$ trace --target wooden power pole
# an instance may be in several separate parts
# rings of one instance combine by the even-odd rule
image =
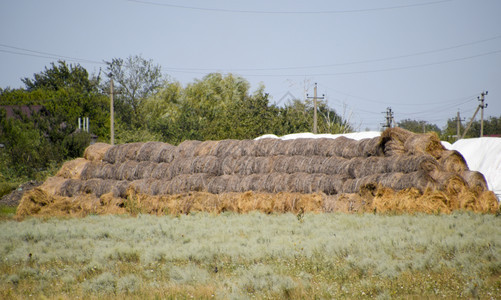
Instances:
[[[114,98],[113,100],[114,91],[113,78],[111,74],[110,79],[111,79],[110,82],[110,144],[113,145],[114,145]]]
[[[314,96],[309,98],[307,93],[307,98],[309,99],[313,99],[314,103],[314,107],[313,124],[313,133],[316,134],[317,134],[317,99],[321,100],[324,99],[324,95],[323,93],[322,97],[317,97],[317,83],[315,83],[314,90]]]
[[[484,108],[488,107],[487,106],[487,104],[484,104],[484,98],[488,93],[488,91],[484,92],[486,93],[482,92],[480,97],[479,100],[481,102],[480,106],[481,110],[481,122],[480,137],[483,137],[483,130],[484,112]]]
[[[473,116],[467,126],[461,137],[462,140],[471,126],[475,118],[477,113],[478,113],[479,109],[481,109],[481,128],[480,137],[484,136],[483,135],[483,109],[487,107],[487,104],[484,104],[484,96],[488,94],[488,91],[484,92],[486,93],[482,92],[480,97],[478,97],[478,100],[481,102],[475,111]]]

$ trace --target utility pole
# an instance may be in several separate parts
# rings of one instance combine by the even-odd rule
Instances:
[[[307,99],[313,99],[314,101],[314,106],[313,125],[313,133],[316,134],[317,132],[317,99],[321,100],[325,98],[324,97],[325,95],[323,93],[322,97],[317,97],[317,83],[315,83],[314,90],[314,96],[309,98],[307,93]]]
[[[114,145],[114,101],[113,97],[114,93],[113,76],[114,75],[110,74],[110,119],[110,144],[113,145]]]
[[[460,116],[460,112],[458,109],[456,121],[457,125],[457,129],[456,140],[459,140],[460,138],[461,122],[462,120]]]
[[[483,132],[484,110],[487,106],[487,104],[484,104],[484,98],[488,93],[488,91],[484,92],[486,93],[482,92],[480,97],[479,100],[481,102],[480,106],[481,110],[481,124],[480,137],[483,137]]]
[[[471,126],[475,118],[477,113],[478,113],[479,109],[482,109],[481,115],[482,120],[481,121],[481,128],[480,137],[484,136],[483,135],[483,109],[487,107],[487,104],[484,105],[484,96],[488,94],[488,91],[484,92],[481,93],[481,97],[477,97],[477,99],[481,102],[475,111],[474,115],[473,116],[467,126],[461,137],[462,140]]]
[[[386,113],[386,123],[382,123],[383,128],[392,128],[392,124],[394,123],[394,119],[393,112],[391,108],[392,107],[388,107]]]

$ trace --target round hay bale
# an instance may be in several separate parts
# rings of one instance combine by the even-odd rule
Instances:
[[[160,142],[147,142],[143,144],[142,144],[140,148],[137,151],[135,160],[140,161],[149,161],[158,162],[160,152],[165,148],[167,148],[172,145]]]
[[[136,168],[138,167],[139,163],[138,161],[132,160],[127,160],[123,162],[118,164],[115,164],[114,169],[114,175],[113,177],[118,180],[126,180],[130,181],[138,179],[140,179],[136,177]]]
[[[113,146],[106,151],[103,159],[104,161],[112,164],[124,162],[128,160],[136,160],[137,153],[141,147],[142,147],[143,143],[131,143],[127,144],[122,144]]]
[[[80,179],[83,171],[86,167],[89,162],[89,161],[83,158],[76,158],[76,159],[69,161],[65,162],[61,168],[57,173],[56,176],[57,176],[69,179]]]
[[[172,145],[165,143],[164,143],[157,153],[152,154],[151,160],[155,162],[162,163],[162,162],[166,163],[170,163],[175,157],[175,151],[176,147]]]
[[[216,149],[217,145],[222,141],[218,141],[208,140],[209,141],[204,141],[197,145],[196,146],[194,152],[194,156],[208,156],[208,155],[212,156],[216,155]]]
[[[412,134],[405,140],[404,145],[406,151],[411,154],[429,154],[437,159],[441,156],[442,152],[446,150],[442,144],[438,135],[434,132],[423,134]]]
[[[47,194],[52,195],[61,195],[62,193],[62,188],[69,179],[57,176],[53,176],[55,177],[49,177],[39,188],[45,191]]]
[[[94,161],[99,162],[103,160],[106,153],[112,146],[110,144],[102,143],[96,143],[87,147],[84,152],[84,158],[90,161]]]
[[[442,151],[440,158],[438,159],[441,169],[446,172],[450,172],[460,174],[468,170],[467,164],[463,156],[458,151],[454,150]]]
[[[472,189],[478,189],[481,191],[487,191],[488,189],[487,181],[482,173],[475,171],[464,171],[461,173],[461,177],[467,182],[469,188]]]
[[[174,149],[173,155],[174,153],[174,159],[177,159],[187,157],[193,157],[198,146],[202,143],[201,141],[191,140],[186,140],[182,142]]]

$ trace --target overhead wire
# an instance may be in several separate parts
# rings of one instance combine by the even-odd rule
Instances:
[[[282,14],[317,14],[315,15],[324,14],[343,14],[352,13],[373,12],[417,7],[433,5],[454,1],[456,0],[447,0],[431,1],[412,4],[370,8],[358,9],[336,10],[323,10],[301,11],[255,10],[228,9],[220,8],[201,7],[195,6],[180,5],[168,3],[148,1],[144,0],[127,0],[130,2],[147,5],[167,7],[172,8],[193,10],[211,12],[231,13],[250,14],[267,14],[271,15]]]
[[[44,58],[55,59],[66,59],[71,61],[87,63],[92,64],[99,64],[104,65],[106,64],[102,61],[91,60],[87,59],[68,56],[40,51],[24,48],[14,46],[0,43],[0,47],[12,49],[16,51],[1,49],[0,48],[0,52],[27,56]]]
[[[436,49],[406,54],[388,57],[362,60],[347,62],[324,64],[320,65],[300,66],[281,67],[259,68],[230,68],[231,72],[252,71],[269,71],[282,70],[305,69],[312,69],[333,67],[342,66],[380,62],[394,60],[411,57],[447,51],[459,48],[478,44],[498,39],[501,39],[501,35],[497,35],[492,37],[451,46],[443,48]],[[215,68],[182,68],[170,67],[169,70],[192,71],[213,71]]]

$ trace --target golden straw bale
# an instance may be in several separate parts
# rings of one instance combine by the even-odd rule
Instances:
[[[323,212],[342,212],[344,213],[367,212],[369,207],[364,198],[363,198],[357,193],[346,193],[330,196],[324,201],[323,206]]]
[[[76,158],[76,159],[69,161],[65,162],[59,171],[57,172],[56,176],[63,177],[69,179],[80,179],[82,171],[84,170],[89,162],[89,161],[83,158]]]
[[[52,195],[61,195],[61,192],[63,187],[66,183],[66,182],[70,180],[62,177],[56,176],[52,177],[47,178],[45,182],[40,186],[38,188],[46,192],[47,194]]]
[[[96,143],[87,147],[84,152],[84,158],[90,161],[95,161],[97,162],[102,161],[107,151],[112,147],[110,144],[102,143]]]
[[[466,162],[463,156],[458,151],[454,150],[449,150],[447,151],[443,151],[441,154],[440,158],[438,159],[440,166],[443,171],[457,173],[462,173],[468,170],[469,170]]]
[[[43,189],[37,187],[29,191],[25,192],[16,210],[16,217],[21,218],[33,215],[37,215],[43,207],[49,205],[51,202],[51,197],[49,193]]]
[[[469,189],[461,192],[458,196],[460,209],[483,213],[494,213],[499,212],[500,205],[495,194],[491,191],[479,191],[475,189]]]
[[[380,187],[377,192],[372,203],[372,206],[375,211],[379,213],[416,213],[420,212],[429,213],[450,213],[451,209],[445,204],[448,202],[447,197],[443,192],[433,191],[429,191],[423,195],[418,189],[411,188],[399,191],[398,192],[392,189],[384,187]]]

